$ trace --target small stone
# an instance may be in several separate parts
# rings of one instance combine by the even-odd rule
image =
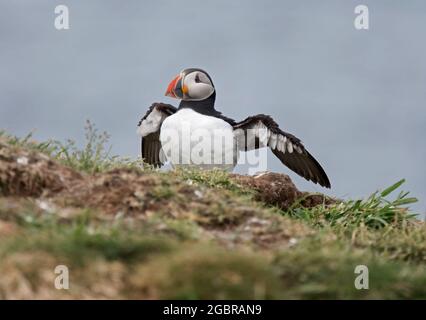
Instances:
[[[125,215],[126,214],[122,211],[119,211],[115,214],[114,219],[114,220],[118,220],[122,219]]]
[[[294,238],[290,238],[289,241],[289,245],[292,246],[296,245],[298,243],[298,239]]]
[[[249,219],[248,223],[252,225],[257,225],[262,226],[263,224],[263,226],[271,224],[270,223],[270,221],[264,219],[260,219],[256,217],[253,217]]]
[[[28,165],[29,161],[30,160],[26,157],[24,156],[20,156],[22,157],[17,158],[17,163],[23,165]]]
[[[40,209],[49,213],[51,213],[55,211],[55,209],[53,205],[47,201],[38,199],[36,202]]]

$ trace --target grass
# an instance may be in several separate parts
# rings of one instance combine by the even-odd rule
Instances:
[[[303,196],[285,210],[255,199],[256,191],[241,185],[230,175],[221,171],[176,170],[168,172],[155,171],[140,162],[112,156],[107,145],[109,136],[87,123],[86,145],[80,150],[73,141],[37,143],[30,135],[20,139],[0,131],[0,183],[18,180],[2,179],[14,172],[25,175],[25,168],[15,164],[13,155],[30,157],[29,166],[36,178],[44,173],[34,171],[43,157],[31,159],[30,155],[42,153],[63,166],[81,174],[67,181],[66,187],[47,194],[43,192],[23,196],[0,193],[0,289],[0,298],[107,298],[238,299],[412,299],[425,299],[426,225],[417,220],[408,206],[417,200],[400,190],[404,179],[363,199],[338,201],[309,208],[303,206]],[[54,267],[63,263],[71,269],[71,289],[59,291],[54,289]],[[369,269],[369,290],[357,290],[354,285],[356,265],[366,265]],[[62,167],[48,167],[52,176]],[[40,186],[48,190],[49,179]],[[4,189],[19,190],[19,186]]]
[[[390,262],[382,257],[377,256],[369,250],[355,248],[344,241],[335,240],[329,241],[322,239],[315,238],[302,244],[298,250],[283,252],[275,258],[275,263],[278,267],[286,288],[292,293],[286,298],[331,299],[344,299],[350,297],[356,299],[377,299],[426,298],[426,291],[417,283],[424,283],[426,276],[423,265],[410,265],[395,261]],[[355,277],[354,269],[358,265],[364,265],[368,267],[369,273],[369,290],[357,290],[354,285]]]
[[[407,205],[417,202],[417,198],[408,197],[409,193],[402,191],[392,201],[387,198],[403,184],[406,180],[402,179],[393,185],[380,192],[373,192],[367,199],[351,200],[345,201],[332,205],[323,205],[308,209],[298,205],[302,199],[294,204],[286,213],[293,217],[307,221],[314,226],[323,227],[327,225],[349,229],[361,226],[366,226],[373,229],[379,229],[389,225],[401,224],[415,217],[415,214],[409,213]]]
[[[85,144],[83,148],[79,148],[74,140],[69,139],[64,143],[57,140],[51,140],[41,143],[32,139],[33,133],[29,134],[23,138],[9,135],[4,131],[0,131],[0,137],[5,138],[9,145],[20,147],[43,153],[67,166],[79,171],[93,174],[119,167],[137,167],[143,164],[141,161],[124,158],[115,155],[111,155],[111,146],[108,146],[110,135],[106,132],[101,132],[87,119],[85,127]]]
[[[197,184],[205,186],[211,188],[218,188],[245,193],[249,192],[249,190],[246,190],[232,180],[227,172],[218,169],[214,169],[209,171],[203,171],[191,169],[178,168],[174,173],[186,182],[190,184]]]

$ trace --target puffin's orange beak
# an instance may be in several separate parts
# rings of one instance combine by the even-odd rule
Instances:
[[[181,83],[181,75],[178,75],[171,81],[167,88],[165,95],[174,98],[182,98],[183,96],[182,88]]]

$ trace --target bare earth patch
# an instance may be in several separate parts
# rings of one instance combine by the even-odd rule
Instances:
[[[0,194],[4,196],[27,196],[31,197],[50,196],[66,188],[69,183],[78,179],[82,179],[81,175],[73,170],[57,163],[44,154],[34,151],[26,150],[11,146],[0,140]]]
[[[57,194],[54,198],[54,202],[62,207],[87,207],[99,210],[99,214],[110,216],[122,215],[143,221],[158,217],[180,221],[190,221],[194,223],[206,234],[224,244],[232,246],[239,243],[251,244],[268,247],[286,244],[291,238],[307,236],[310,228],[298,222],[270,212],[248,198],[239,199],[229,190],[214,190],[201,186],[185,184],[177,178],[165,177],[153,172],[145,172],[133,169],[115,169],[105,173],[99,174],[77,181],[69,188]]]

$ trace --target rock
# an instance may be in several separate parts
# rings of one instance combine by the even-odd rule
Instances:
[[[243,186],[256,191],[255,198],[259,201],[276,206],[283,210],[287,210],[297,201],[299,201],[301,206],[308,207],[312,207],[323,203],[328,204],[334,202],[334,200],[324,195],[316,194],[311,194],[299,191],[288,175],[270,172],[266,172],[255,176],[239,175],[235,174],[231,175],[232,179],[239,184]]]

